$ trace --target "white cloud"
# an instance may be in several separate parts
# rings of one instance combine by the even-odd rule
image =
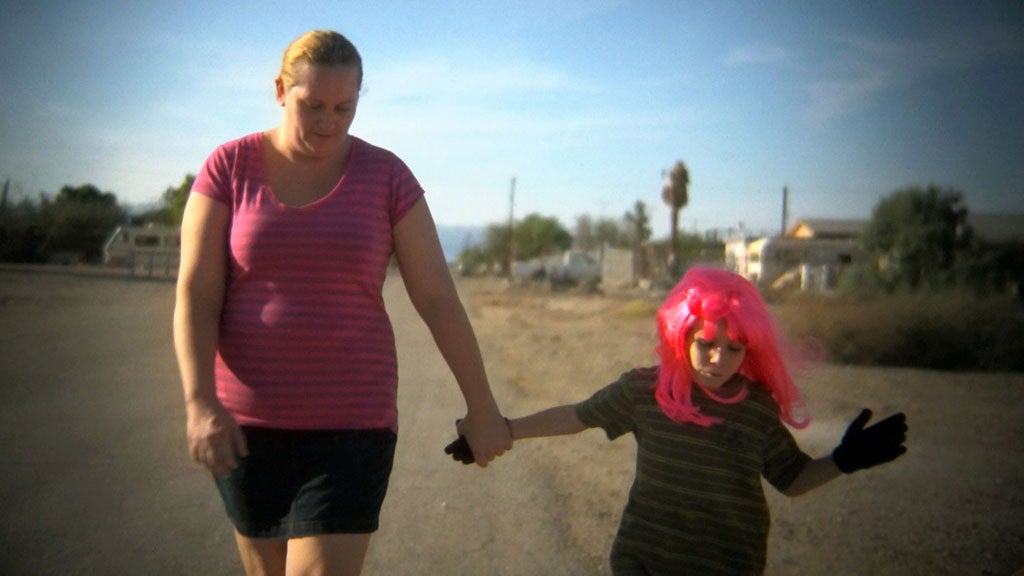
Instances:
[[[883,40],[860,36],[849,36],[837,38],[841,54],[840,64],[845,66],[846,72],[807,84],[807,90],[810,97],[809,120],[814,124],[822,123],[842,116],[863,105],[877,95],[900,86],[921,82],[973,67],[991,57],[1024,52],[1024,42],[1008,28],[999,25],[933,32],[929,37],[917,39]]]
[[[811,123],[816,125],[843,116],[889,86],[890,80],[884,72],[875,70],[850,79],[822,81],[811,83],[807,88],[811,101],[809,116]]]

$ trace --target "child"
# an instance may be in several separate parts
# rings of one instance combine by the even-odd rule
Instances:
[[[769,515],[760,477],[788,496],[800,495],[846,473],[894,460],[904,453],[907,427],[902,412],[865,429],[872,413],[865,409],[848,428],[840,444],[830,456],[813,459],[801,450],[785,425],[804,428],[810,419],[801,415],[802,401],[784,360],[784,343],[762,297],[752,283],[733,273],[711,268],[692,268],[669,295],[657,314],[660,366],[631,370],[581,404],[556,407],[508,422],[514,439],[577,433],[591,427],[601,427],[611,440],[631,431],[638,443],[636,475],[610,556],[613,574],[760,574],[765,570]],[[472,455],[462,438],[445,448],[457,461],[472,462]]]

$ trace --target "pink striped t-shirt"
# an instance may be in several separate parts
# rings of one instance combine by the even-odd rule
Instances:
[[[263,135],[258,132],[220,146],[210,155],[196,178],[192,192],[205,195],[230,207],[229,267],[215,368],[218,398],[241,424],[287,429],[397,429],[397,361],[393,331],[384,306],[382,289],[393,248],[392,229],[424,194],[409,168],[395,154],[353,137],[349,162],[344,176],[325,198],[298,208],[279,203],[267,183],[262,147]]]

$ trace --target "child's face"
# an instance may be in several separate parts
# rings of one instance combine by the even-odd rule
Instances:
[[[718,388],[728,381],[738,370],[744,359],[746,348],[744,344],[730,340],[728,336],[725,321],[719,321],[712,339],[709,334],[705,333],[703,320],[698,320],[689,338],[688,352],[691,366],[695,380],[706,388]]]

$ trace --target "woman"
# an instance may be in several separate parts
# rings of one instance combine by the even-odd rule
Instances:
[[[412,303],[430,329],[465,398],[468,410],[462,427],[478,464],[485,465],[511,447],[511,437],[490,390],[476,339],[452,282],[422,190],[404,163],[394,155],[348,134],[358,103],[362,79],[362,61],[354,45],[335,31],[312,31],[290,44],[274,86],[284,117],[277,127],[224,144],[212,153],[200,171],[185,209],[174,325],[176,350],[183,382],[191,457],[213,472],[235,531],[244,566],[248,574],[359,574],[377,520],[391,470],[397,426],[397,365],[393,333],[383,304],[382,289],[388,263],[394,254]]]

